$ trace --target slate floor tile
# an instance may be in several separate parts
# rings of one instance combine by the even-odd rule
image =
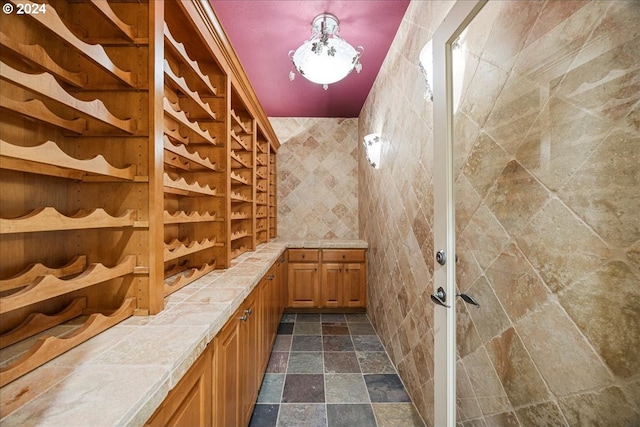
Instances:
[[[286,374],[265,373],[257,400],[258,403],[280,403],[282,397],[285,375]]]
[[[291,351],[295,352],[298,351],[322,351],[322,339],[320,335],[295,335],[292,342],[291,347]]]
[[[370,403],[366,386],[362,375],[358,374],[325,374],[325,394],[327,403]]]
[[[325,399],[324,390],[324,379],[322,374],[286,374],[282,403],[324,403]]]
[[[385,349],[379,338],[375,335],[356,335],[352,337],[353,343],[356,351],[385,351]]]
[[[256,404],[248,427],[276,427],[277,417],[278,417],[279,405],[277,404]]]
[[[385,374],[391,374],[396,372],[394,367],[385,352],[356,352],[357,357],[362,373]]]
[[[354,351],[353,343],[350,336],[341,336],[323,336],[323,351]]]
[[[367,404],[329,404],[327,407],[327,423],[328,427],[363,427],[376,426],[376,420],[371,405]]]
[[[321,335],[321,324],[318,322],[296,322],[293,332],[294,335]]]
[[[289,352],[272,352],[267,366],[266,373],[286,373],[289,354]]]
[[[368,374],[364,376],[370,398],[372,403],[377,402],[410,402],[410,399],[400,379],[397,374]]]
[[[281,322],[279,325],[277,333],[280,334],[289,334],[289,335],[293,333],[293,331],[295,323],[285,323]]]
[[[296,322],[320,322],[320,314],[318,313],[298,313],[296,317]]]
[[[344,323],[346,322],[346,318],[344,314],[323,313],[322,315],[321,313],[321,321],[324,323],[333,323],[331,322],[340,323]]]
[[[277,427],[326,427],[326,405],[322,404],[282,404],[280,407],[280,412]]]
[[[287,373],[323,373],[323,356],[322,352],[292,352],[289,357]]]
[[[399,426],[408,427],[423,427],[424,423],[412,403],[373,403],[372,407],[378,422],[377,427],[395,427]]]
[[[375,329],[373,327],[370,323],[353,323],[349,324],[350,333],[353,335],[376,335]]]
[[[361,373],[360,366],[355,352],[349,351],[342,352],[324,352],[324,373]]]

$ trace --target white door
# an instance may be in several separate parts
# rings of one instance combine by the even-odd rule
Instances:
[[[458,0],[433,36],[433,44],[434,152],[434,255],[436,259],[434,275],[434,286],[432,299],[436,305],[434,313],[434,423],[436,427],[445,426],[452,427],[456,426],[456,324],[455,239],[454,161],[453,142],[453,118],[454,90],[452,59],[452,44],[486,2],[486,0]]]

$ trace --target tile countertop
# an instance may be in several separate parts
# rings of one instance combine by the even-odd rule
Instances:
[[[131,317],[0,389],[0,425],[5,426],[142,426],[186,372],[285,249],[290,248],[368,248],[367,243],[361,240],[305,240],[287,241],[277,239],[259,246],[255,252],[248,252],[235,259],[229,269],[213,271],[167,297],[164,311],[154,316],[137,316]]]

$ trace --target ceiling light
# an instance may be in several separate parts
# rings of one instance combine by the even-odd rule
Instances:
[[[329,84],[342,80],[354,69],[359,73],[363,69],[359,59],[364,50],[361,45],[356,49],[338,35],[339,29],[339,22],[337,17],[328,13],[324,13],[315,17],[312,23],[312,36],[297,49],[288,53],[296,70],[304,77],[312,82],[323,85],[325,91]],[[290,80],[295,80],[295,74],[292,70],[289,75]]]

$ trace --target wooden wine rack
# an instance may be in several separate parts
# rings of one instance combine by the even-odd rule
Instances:
[[[0,387],[132,315],[156,314],[164,308],[164,297],[216,269],[229,267],[232,259],[274,236],[275,152],[279,143],[212,9],[206,1],[175,1],[47,0],[45,13],[21,16],[2,14],[0,18],[0,254],[0,363],[15,343],[28,350],[1,365]],[[71,322],[77,329],[63,336],[52,336],[53,327]]]

